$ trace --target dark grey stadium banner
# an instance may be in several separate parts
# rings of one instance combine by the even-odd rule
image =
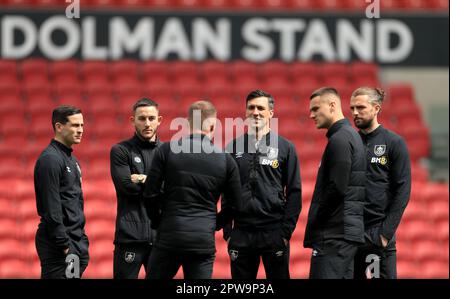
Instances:
[[[384,65],[425,66],[448,66],[449,40],[448,15],[383,15],[377,19],[366,18],[365,14],[322,14],[318,15],[293,13],[256,15],[243,13],[237,14],[151,13],[81,12],[81,18],[66,18],[64,11],[51,13],[4,11],[0,13],[0,58],[5,59],[21,59],[36,56],[54,60],[74,58],[105,60],[114,60],[128,58],[147,60],[171,60],[175,59],[200,61],[210,59],[225,61],[241,59],[257,62],[278,59],[288,62],[297,61],[340,61],[345,62],[356,60],[375,62]]]

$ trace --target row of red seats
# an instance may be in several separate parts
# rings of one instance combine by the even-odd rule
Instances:
[[[36,58],[32,58],[19,62],[8,60],[0,60],[0,70],[5,78],[15,74],[25,78],[36,75],[58,79],[77,77],[89,77],[94,75],[114,78],[126,76],[147,78],[156,77],[182,78],[187,77],[200,77],[207,79],[213,76],[229,77],[246,76],[250,77],[273,78],[282,76],[295,77],[306,77],[317,76],[321,77],[340,76],[355,78],[362,76],[377,78],[378,68],[375,64],[355,61],[350,63],[334,62],[321,63],[307,62],[295,62],[287,63],[275,60],[259,64],[241,60],[222,62],[213,60],[200,62],[188,61],[141,61],[125,59],[111,62],[90,60],[81,62],[77,60],[66,60],[50,62],[44,59]]]
[[[140,9],[144,8],[153,9],[180,9],[185,10],[198,9],[228,10],[233,9],[244,10],[255,9],[272,10],[276,9],[283,10],[328,10],[332,9],[337,10],[362,10],[366,8],[368,4],[363,1],[357,0],[81,0],[82,5],[91,8],[111,9],[112,8],[121,9],[125,8]],[[382,0],[380,4],[382,9],[391,10],[421,10],[425,9],[434,10],[443,10],[448,8],[448,1],[444,0]],[[64,0],[2,0],[0,4],[20,7],[24,5],[42,7],[42,8],[62,6],[67,6]]]

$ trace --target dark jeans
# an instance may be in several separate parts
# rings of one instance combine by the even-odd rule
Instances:
[[[210,254],[182,253],[169,251],[155,247],[152,250],[147,268],[147,279],[171,279],[175,276],[181,266],[183,269],[184,279],[210,279],[212,275],[213,265],[215,258],[215,253]]]
[[[67,255],[64,254],[63,250],[57,247],[48,237],[43,229],[38,228],[35,239],[36,248],[41,264],[41,279],[67,279],[66,270],[69,264],[66,260]],[[81,278],[89,262],[89,255],[88,251],[89,243],[87,236],[85,235],[79,240],[71,240],[70,242],[68,255],[73,254],[77,256],[79,260],[80,271],[79,272]],[[75,273],[72,269],[68,273]]]
[[[396,260],[396,241],[395,236],[390,240],[385,248],[382,247],[378,226],[366,230],[365,235],[365,244],[358,247],[357,253],[355,257],[355,278],[360,279],[366,279],[366,270],[370,270],[372,278],[395,279],[397,278]]]
[[[358,247],[356,243],[340,239],[328,239],[313,245],[313,249],[311,261],[309,279],[352,279],[354,274],[354,258]]]
[[[147,266],[150,256],[152,248],[152,245],[145,243],[134,243],[130,244],[123,243],[115,245],[114,256],[113,271],[113,275],[114,279],[137,279],[141,268],[143,265],[147,274]]]
[[[246,231],[235,228],[231,233],[228,247],[228,251],[231,262],[231,274],[233,279],[256,279],[260,263],[260,259],[262,259],[267,279],[290,279],[289,266],[289,255],[290,257],[289,244],[285,245],[279,229],[274,230],[258,231],[254,232]]]

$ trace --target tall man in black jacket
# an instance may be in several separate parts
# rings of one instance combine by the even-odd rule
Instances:
[[[290,278],[289,267],[289,241],[294,230],[301,210],[301,187],[299,162],[294,145],[289,141],[271,130],[271,120],[274,114],[274,98],[268,93],[261,90],[256,90],[249,93],[246,99],[246,120],[248,124],[248,132],[242,136],[234,140],[227,146],[227,150],[232,154],[239,167],[242,191],[242,202],[235,214],[232,229],[230,225],[224,231],[224,237],[228,242],[228,247],[231,263],[231,273],[233,279],[256,279],[261,257],[264,265],[267,278],[272,279],[285,279]]]
[[[134,136],[113,146],[110,155],[110,169],[117,196],[117,206],[116,229],[114,242],[115,246],[114,254],[113,275],[115,279],[133,279],[137,278],[142,265],[146,269],[155,237],[156,232],[151,229],[151,223],[146,211],[143,196],[144,187],[155,151],[161,144],[157,134],[157,130],[163,118],[159,115],[158,104],[151,99],[143,98],[134,104],[130,120],[135,130]]]
[[[84,230],[85,222],[82,186],[81,169],[77,159],[72,154],[72,145],[80,143],[83,133],[83,116],[80,109],[70,106],[59,106],[52,112],[52,123],[55,134],[49,145],[41,154],[36,163],[34,171],[34,183],[37,207],[37,212],[41,218],[36,235],[36,246],[41,265],[41,278],[61,279],[68,278],[80,278],[88,265],[89,257],[88,250],[89,242]]]
[[[176,141],[162,145],[156,152],[146,185],[145,196],[150,203],[149,214],[156,215],[161,211],[159,223],[153,222],[158,228],[158,236],[149,261],[149,278],[173,278],[182,265],[185,279],[206,279],[211,278],[215,256],[215,231],[220,229],[229,220],[232,215],[235,205],[239,203],[240,193],[240,184],[238,168],[231,156],[213,145],[211,140],[216,126],[216,111],[213,105],[207,101],[200,101],[192,104],[189,109],[189,123],[191,135]],[[221,193],[227,197],[227,205],[223,206],[218,216],[217,213],[217,203]]]
[[[311,261],[310,278],[353,278],[353,261],[359,244],[364,243],[364,231],[363,214],[365,195],[366,161],[364,147],[360,137],[342,113],[340,98],[335,88],[325,87],[313,92],[310,98],[310,116],[314,121],[318,129],[327,129],[328,142],[322,157],[308,217],[304,242],[304,246],[313,249]]]
[[[384,90],[367,87],[361,87],[354,91],[351,98],[350,104],[355,124],[358,128],[366,149],[367,169],[366,194],[366,203],[364,213],[366,243],[359,248],[355,259],[355,278],[363,278],[368,277],[393,279],[397,278],[396,263],[396,247],[395,234],[409,200],[411,185],[411,175],[409,154],[404,139],[391,131],[386,129],[378,123],[377,117],[381,110],[384,94]],[[374,265],[367,270],[366,269],[370,264]]]

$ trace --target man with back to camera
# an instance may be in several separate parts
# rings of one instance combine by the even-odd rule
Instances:
[[[41,278],[48,279],[80,278],[88,265],[89,259],[88,247],[89,242],[84,230],[85,222],[81,169],[78,161],[72,153],[72,146],[81,142],[84,124],[81,110],[75,107],[63,105],[54,109],[52,113],[52,124],[55,134],[49,145],[41,154],[36,163],[34,171],[34,183],[38,216],[41,217],[35,240],[37,252],[41,263]]]
[[[313,92],[310,98],[310,118],[314,120],[318,129],[327,129],[328,143],[323,153],[311,204],[309,211],[305,234],[304,247],[313,248],[309,278],[314,279],[353,279],[353,262],[358,246],[364,242],[364,231],[363,214],[365,195],[364,186],[366,178],[365,150],[360,137],[351,126],[348,120],[344,118],[341,107],[340,95],[333,87],[323,87]]]
[[[234,140],[227,147],[227,151],[232,154],[238,165],[240,173],[242,193],[242,203],[234,214],[233,223],[224,228],[224,237],[227,241],[231,264],[231,274],[233,279],[256,279],[261,257],[262,258],[267,279],[290,279],[289,266],[289,241],[294,230],[301,210],[301,187],[299,162],[294,145],[289,141],[271,130],[270,122],[274,113],[274,98],[268,93],[261,90],[254,90],[247,95],[246,102],[246,120],[248,124],[248,132]]]
[[[145,198],[149,201],[149,214],[153,216],[152,222],[154,226],[158,226],[157,240],[152,251],[148,267],[150,270],[148,278],[153,279],[169,279],[174,277],[182,265],[185,279],[211,279],[215,254],[215,231],[220,229],[231,219],[235,205],[239,203],[240,195],[240,184],[238,168],[231,155],[214,146],[211,140],[214,135],[217,113],[215,108],[209,101],[197,101],[190,106],[188,114],[189,125],[191,134],[187,137],[168,143],[163,144],[156,152],[150,172],[148,176],[151,180],[146,182]],[[217,215],[217,203],[221,193],[228,198],[227,202]]]
[[[110,155],[110,169],[117,196],[117,210],[113,273],[114,279],[137,279],[142,265],[147,272],[147,266],[156,233],[151,227],[151,223],[146,210],[143,197],[144,185],[147,179],[147,174],[150,168],[155,151],[161,144],[157,134],[157,130],[163,118],[159,115],[158,104],[150,99],[142,98],[133,105],[130,120],[135,130],[134,136],[113,146]]]
[[[396,263],[396,247],[395,234],[409,200],[411,185],[411,175],[409,154],[405,142],[402,137],[387,129],[378,123],[378,115],[381,111],[381,106],[384,99],[384,91],[380,89],[367,87],[360,87],[354,91],[351,97],[350,106],[356,127],[360,129],[359,132],[366,150],[367,168],[366,195],[366,203],[364,211],[365,233],[366,243],[359,248],[355,258],[355,278],[363,279],[368,277],[391,279],[397,278]],[[377,256],[379,260],[379,277],[376,270],[373,274],[365,270],[373,262]]]

